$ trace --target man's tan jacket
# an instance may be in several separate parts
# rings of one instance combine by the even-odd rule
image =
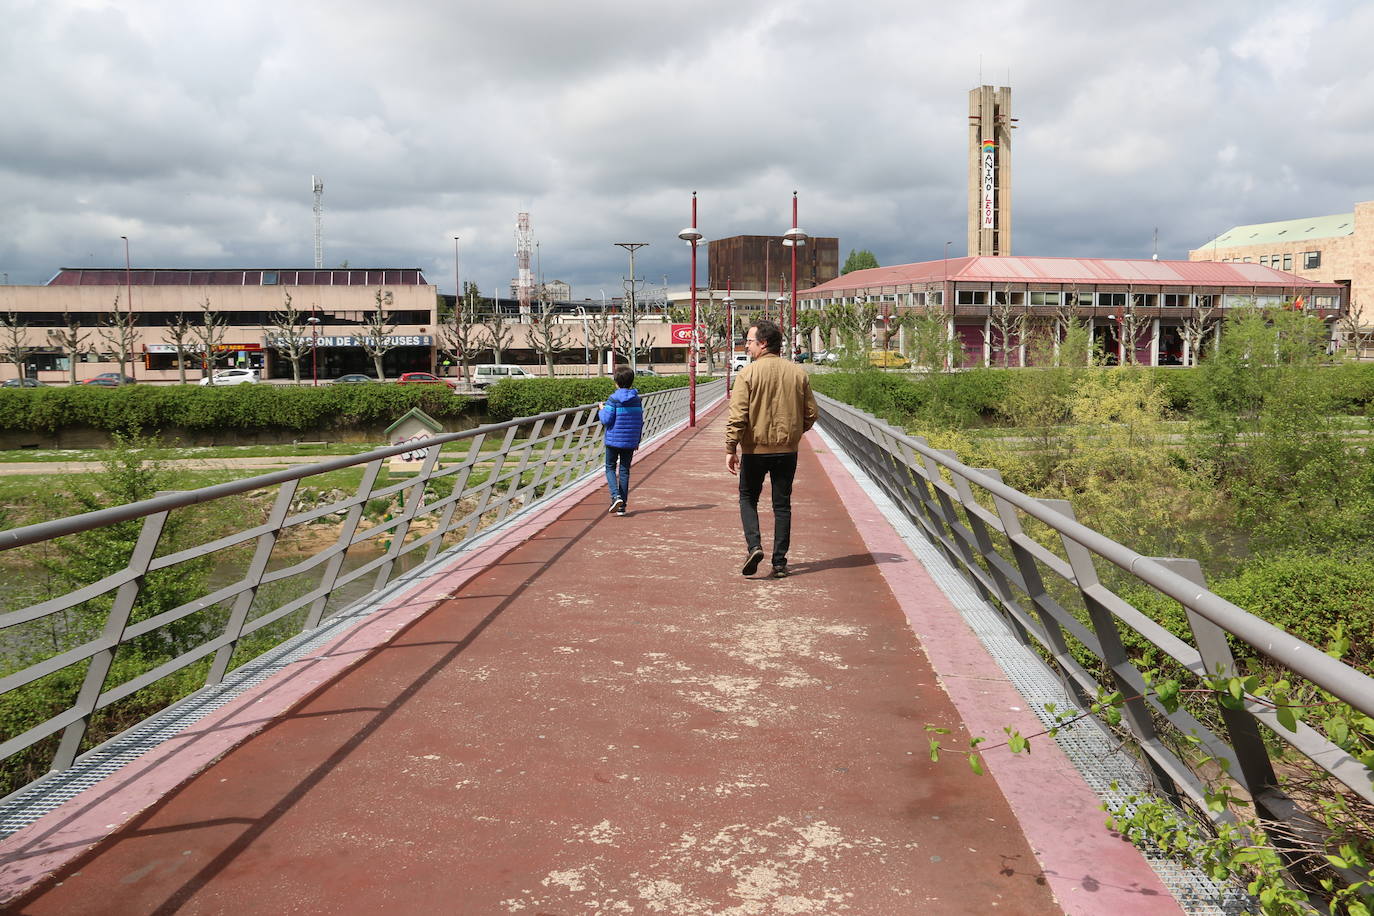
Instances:
[[[802,434],[811,428],[818,417],[818,408],[805,371],[798,365],[775,354],[765,353],[735,375],[725,435],[725,448],[727,453],[762,454],[797,452]]]

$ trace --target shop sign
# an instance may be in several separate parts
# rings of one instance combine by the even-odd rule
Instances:
[[[323,347],[360,347],[374,339],[367,335],[322,335],[317,338],[312,335],[303,335],[297,339],[309,345]],[[383,344],[391,347],[412,346],[433,346],[433,335],[399,335],[382,337]],[[279,346],[286,341],[282,337],[266,337],[263,342],[270,347]]]
[[[672,324],[670,327],[670,342],[675,345],[681,345],[688,346],[692,343],[691,324]],[[699,339],[704,340],[706,335],[704,326],[699,325]]]

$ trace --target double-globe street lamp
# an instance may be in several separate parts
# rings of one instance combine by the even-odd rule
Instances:
[[[691,225],[679,232],[679,238],[687,242],[691,248],[691,295],[689,369],[689,427],[696,426],[696,375],[698,332],[697,299],[697,248],[702,235],[697,226],[697,194],[693,190],[691,213],[692,218]]]

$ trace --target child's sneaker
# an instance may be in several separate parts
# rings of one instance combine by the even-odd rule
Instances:
[[[623,500],[619,499],[615,499],[608,510],[609,514],[623,515],[625,514],[624,509],[625,504]]]

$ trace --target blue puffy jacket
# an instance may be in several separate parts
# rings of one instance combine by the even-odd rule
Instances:
[[[643,429],[643,413],[641,399],[636,388],[617,388],[603,405],[599,413],[599,419],[605,428],[605,444],[612,447],[633,449],[639,446]]]

